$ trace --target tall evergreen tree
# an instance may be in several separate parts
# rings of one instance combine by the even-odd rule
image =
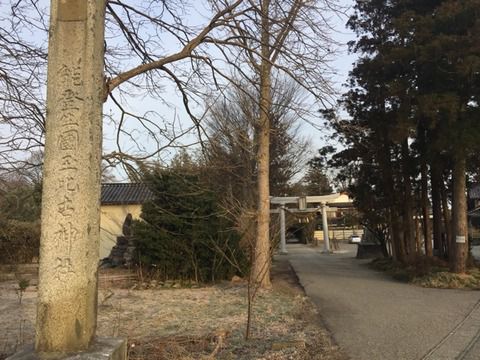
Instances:
[[[434,217],[433,236],[438,253],[443,253],[441,216],[447,219],[444,232],[452,242],[445,247],[450,249],[452,271],[465,272],[467,243],[466,200],[465,192],[466,160],[478,147],[478,121],[479,47],[474,35],[479,29],[479,1],[429,0],[415,1],[411,0],[356,1],[355,12],[348,24],[358,34],[358,39],[351,43],[351,49],[361,55],[350,75],[350,90],[344,97],[342,103],[351,116],[351,120],[333,121],[333,126],[348,148],[336,155],[337,165],[355,167],[354,183],[351,189],[359,203],[368,204],[385,217],[375,220],[388,223],[394,257],[401,261],[411,261],[417,252],[413,222],[415,214],[422,214],[426,255],[432,255],[431,234],[429,227],[429,198],[432,197]],[[453,188],[452,225],[453,231],[450,235],[449,212],[445,188]],[[448,173],[452,173],[452,184],[445,186],[444,182]],[[430,189],[428,182],[429,166],[432,178]]]

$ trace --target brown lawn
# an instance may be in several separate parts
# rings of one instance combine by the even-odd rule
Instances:
[[[328,334],[323,328],[316,309],[304,295],[287,263],[282,261],[275,264],[274,275],[274,286],[272,290],[259,292],[254,304],[251,339],[244,340],[247,314],[247,287],[245,283],[224,283],[214,286],[195,288],[173,288],[169,285],[152,289],[137,290],[141,285],[125,288],[103,281],[99,294],[98,336],[128,337],[129,354],[130,360],[147,359],[328,359],[345,359]],[[36,290],[34,286],[27,289],[20,304],[15,290],[17,281],[0,282],[0,356],[1,360],[24,344],[33,342],[36,295]],[[110,271],[103,274],[103,278],[116,275]]]

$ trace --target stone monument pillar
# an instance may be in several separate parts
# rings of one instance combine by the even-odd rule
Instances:
[[[86,349],[91,345],[96,329],[97,289],[97,276],[99,244],[100,198],[100,171],[102,131],[102,111],[104,84],[103,72],[104,64],[104,34],[105,0],[52,0],[49,41],[46,138],[43,185],[39,281],[39,292],[36,327],[36,351],[47,353],[69,353]]]

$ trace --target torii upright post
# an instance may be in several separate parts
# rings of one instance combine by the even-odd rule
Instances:
[[[329,239],[328,226],[327,207],[326,203],[321,203],[322,216],[323,234],[324,246],[323,253],[330,253],[330,246]]]
[[[285,214],[285,205],[281,205],[279,209],[280,215],[280,254],[286,254],[288,253],[286,247],[286,235]]]

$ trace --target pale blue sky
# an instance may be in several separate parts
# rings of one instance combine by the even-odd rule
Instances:
[[[342,87],[346,80],[349,71],[356,57],[348,54],[347,46],[347,42],[354,39],[354,35],[344,26],[347,20],[347,16],[331,13],[331,23],[334,28],[332,35],[336,41],[340,44],[336,56],[330,65],[335,71],[335,75],[331,77],[338,94],[344,91]],[[167,86],[163,96],[165,100],[171,104],[174,108],[163,105],[156,99],[146,98],[129,100],[129,105],[134,111],[139,112],[149,109],[154,109],[160,113],[167,121],[177,116],[179,122],[186,128],[191,126],[191,122],[184,110],[181,102],[180,95],[173,87]],[[301,126],[301,131],[304,136],[310,139],[312,146],[312,153],[317,152],[315,150],[331,141],[331,135],[326,131],[320,131],[305,122]],[[204,15],[206,10],[202,9],[191,9],[189,16],[190,25],[198,25],[203,24],[209,20]],[[105,128],[105,148],[108,149],[112,147],[112,136],[113,132],[107,121]],[[110,102],[105,105],[105,113],[111,113],[115,114],[115,109]],[[195,136],[187,136],[181,142],[188,144],[196,142]],[[341,0],[340,4],[346,8],[353,5],[353,0]],[[172,153],[171,149],[162,152],[162,159],[169,159]],[[128,140],[124,139],[125,149],[133,151],[132,143]],[[172,50],[177,48],[178,45],[165,39],[166,47],[170,46]],[[318,117],[313,117],[309,120],[319,125],[323,122]],[[197,110],[197,114],[203,113],[200,106]],[[148,148],[149,141],[144,141]],[[132,125],[132,132],[136,125]]]
[[[191,121],[185,113],[178,93],[171,87],[166,87],[163,96],[165,101],[171,104],[167,106],[156,99],[142,97],[128,98],[128,108],[140,113],[150,110],[158,112],[157,120],[161,123],[161,117],[167,121],[176,119],[183,129],[191,126]],[[341,86],[345,81],[355,56],[348,55],[346,43],[354,38],[353,34],[344,27],[348,17],[335,14],[331,14],[333,28],[332,35],[337,42],[341,44],[331,66],[336,72],[332,79],[339,94],[343,91]],[[324,145],[330,137],[325,131],[319,131],[306,123],[302,125],[302,134],[310,139],[312,144],[312,152]],[[202,4],[201,8],[191,7],[188,11],[187,18],[191,25],[201,25],[208,21],[206,8]],[[115,128],[107,118],[104,123],[104,148],[107,152],[114,149],[115,137]],[[155,146],[149,138],[139,133],[136,135],[138,124],[133,122],[127,128],[139,141],[140,146],[150,149]],[[104,114],[111,114],[114,118],[118,118],[118,113],[110,100],[105,104]],[[120,141],[125,151],[135,151],[135,146],[125,137]],[[178,46],[166,38],[162,39],[165,44],[165,49],[173,52]],[[0,0],[0,10],[3,14],[9,11],[8,3]],[[34,40],[37,36],[39,41],[46,41],[45,34],[38,34],[34,32],[30,35]],[[353,5],[354,0],[339,0],[342,6],[348,7]],[[193,136],[183,138],[182,143],[193,143],[197,140]],[[162,151],[162,157],[170,159],[172,150]],[[47,7],[49,0],[41,0],[40,4]],[[311,121],[320,124],[320,119],[312,117]],[[192,2],[196,6],[205,2]],[[200,113],[202,109],[198,108],[196,112]]]

